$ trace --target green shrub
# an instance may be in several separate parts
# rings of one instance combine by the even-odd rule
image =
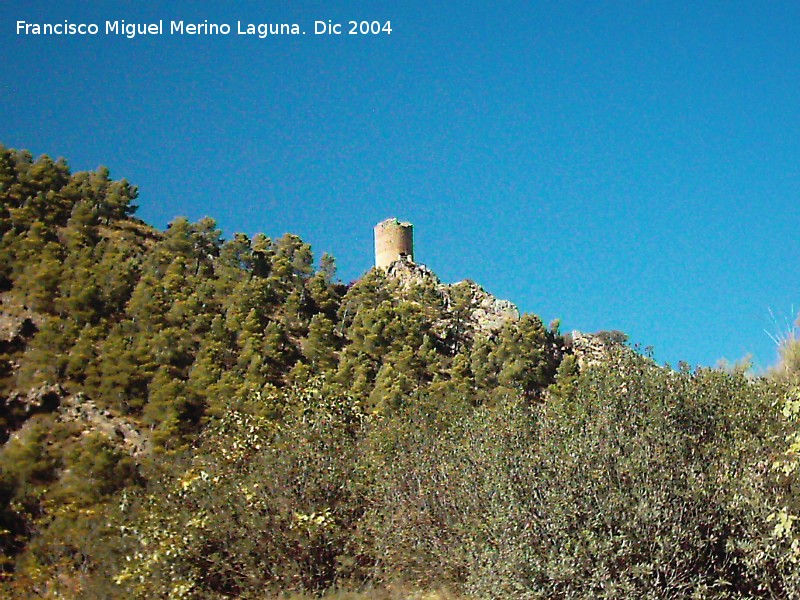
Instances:
[[[257,597],[265,590],[284,591],[321,590],[332,586],[353,563],[346,554],[348,534],[359,514],[353,502],[355,435],[362,417],[357,406],[346,398],[325,396],[311,386],[295,392],[290,404],[294,410],[279,424],[253,414],[231,411],[206,430],[200,448],[187,455],[182,469],[176,465],[175,475],[156,480],[148,491],[123,508],[121,531],[125,534],[127,560],[115,579],[125,597]]]
[[[362,535],[375,566],[374,578],[388,582],[400,572],[418,586],[446,580],[481,598],[626,597],[784,597],[791,594],[794,570],[778,556],[770,542],[766,522],[772,490],[767,465],[777,426],[771,384],[709,370],[677,373],[657,368],[637,357],[619,356],[604,367],[589,369],[567,390],[537,406],[514,399],[494,409],[480,409],[442,427],[437,411],[422,405],[374,436],[383,446],[369,456],[372,484]]]

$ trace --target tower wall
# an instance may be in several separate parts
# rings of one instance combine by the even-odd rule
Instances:
[[[389,218],[376,225],[374,229],[375,245],[375,267],[387,269],[393,262],[402,258],[413,262],[413,227],[411,223],[403,223],[394,218]]]

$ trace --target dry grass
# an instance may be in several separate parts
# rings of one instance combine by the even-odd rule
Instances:
[[[800,316],[793,322],[784,317],[782,324],[770,309],[770,316],[775,328],[775,333],[766,332],[777,346],[779,355],[778,364],[771,369],[771,373],[776,379],[797,383],[800,378]],[[794,307],[791,308],[792,314],[794,314]]]

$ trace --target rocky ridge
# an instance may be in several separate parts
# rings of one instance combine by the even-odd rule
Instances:
[[[466,280],[453,284],[442,283],[434,272],[425,265],[402,259],[394,262],[387,268],[386,274],[398,281],[402,291],[409,291],[418,285],[429,285],[436,288],[442,297],[446,308],[454,317],[456,312],[465,321],[466,329],[473,334],[491,335],[501,329],[505,323],[519,320],[520,313],[516,305],[507,300],[498,299],[474,281]],[[626,345],[627,337],[622,331],[603,331],[595,333],[588,333],[575,330],[566,335],[566,352],[575,355],[579,369],[584,370],[604,364],[619,362],[620,356],[625,353],[636,353]]]
[[[407,291],[421,284],[428,284],[436,288],[441,295],[447,310],[454,312],[458,310],[465,316],[467,328],[473,332],[489,335],[498,331],[506,322],[519,320],[520,316],[519,310],[512,302],[496,298],[473,281],[467,280],[454,284],[446,284],[441,282],[434,272],[424,265],[405,260],[397,260],[388,267],[387,274],[399,282],[401,290]]]

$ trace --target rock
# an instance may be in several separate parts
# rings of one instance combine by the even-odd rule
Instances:
[[[59,419],[63,421],[74,421],[79,422],[87,427],[85,432],[98,431],[104,434],[109,438],[122,444],[125,450],[136,459],[150,451],[150,440],[128,421],[121,417],[113,415],[110,411],[99,409],[96,404],[81,393],[66,397],[61,403]]]
[[[406,292],[419,285],[428,285],[436,289],[441,296],[450,319],[459,319],[466,328],[470,336],[478,333],[489,335],[498,331],[506,322],[519,320],[520,316],[518,308],[510,301],[498,299],[473,281],[467,280],[452,285],[442,283],[433,271],[424,265],[402,259],[393,262],[386,270],[387,274],[399,282],[401,290]],[[435,329],[446,329],[446,323],[439,323]],[[458,298],[459,308],[456,307],[456,294]],[[459,314],[455,315],[456,310]]]
[[[37,331],[37,327],[30,316],[21,316],[0,310],[0,345],[7,346],[17,345],[33,335]]]
[[[13,375],[19,368],[19,359],[24,352],[28,342],[38,330],[36,316],[30,311],[17,303],[10,302],[7,294],[0,294],[0,357],[0,380],[10,380]]]
[[[387,275],[399,281],[401,289],[407,291],[413,287],[420,284],[429,283],[437,287],[443,287],[439,279],[434,272],[424,265],[401,259],[393,262],[386,268]]]
[[[9,293],[1,293],[0,298],[0,346],[7,345],[16,345],[30,338],[39,329],[38,316],[34,312],[24,306]]]
[[[579,368],[582,370],[612,361],[618,362],[621,353],[636,353],[626,345],[627,337],[624,333],[616,331],[602,331],[594,334],[586,333],[575,330],[568,337],[572,352],[576,358]]]
[[[100,409],[82,393],[71,395],[59,384],[39,386],[26,392],[12,392],[5,401],[8,414],[13,416],[12,429],[16,429],[25,424],[35,414],[56,412],[58,420],[65,422],[78,422],[84,429],[84,433],[99,431],[111,439],[121,443],[125,450],[135,458],[150,451],[149,439],[124,418],[114,415],[109,411]]]
[[[57,409],[66,394],[66,392],[62,386],[58,384],[45,385],[32,389],[27,392],[12,392],[6,399],[6,407],[14,414],[25,420],[34,414],[46,412],[51,412]]]
[[[508,300],[502,300],[485,291],[481,286],[472,281],[464,281],[459,285],[467,286],[472,296],[471,311],[471,317],[475,329],[485,334],[490,334],[502,328],[506,322],[519,320],[520,316],[518,308]]]

